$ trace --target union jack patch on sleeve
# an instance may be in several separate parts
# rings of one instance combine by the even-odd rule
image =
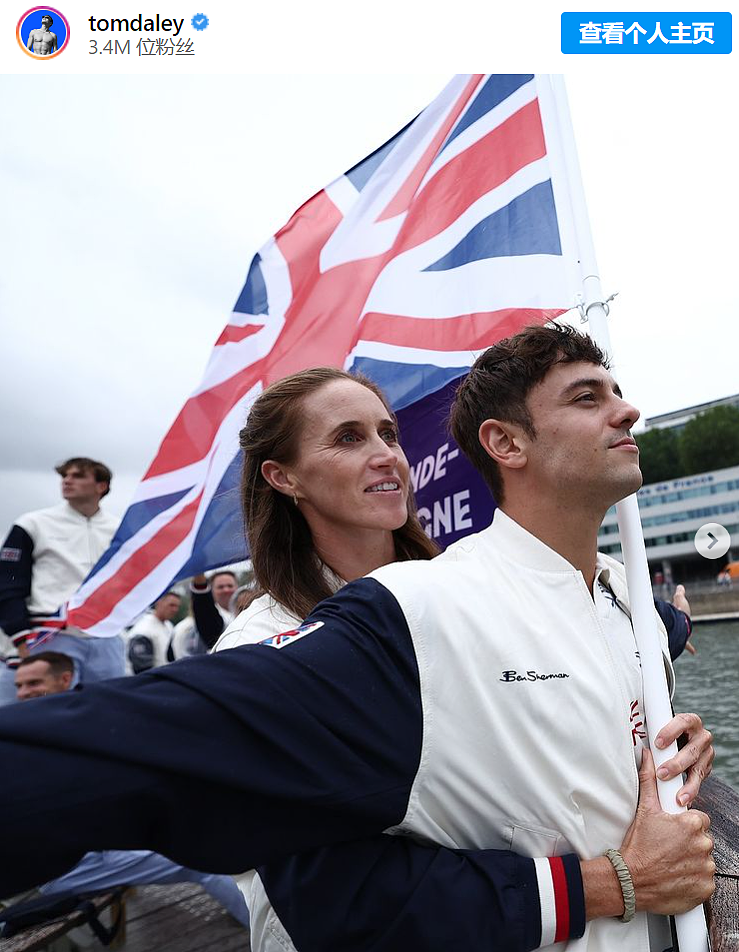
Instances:
[[[18,548],[6,547],[0,549],[0,561],[14,562],[18,562],[21,560],[22,550]]]
[[[295,629],[275,635],[260,642],[260,644],[279,649],[302,638],[323,626],[323,622],[319,621],[311,624],[301,626]]]

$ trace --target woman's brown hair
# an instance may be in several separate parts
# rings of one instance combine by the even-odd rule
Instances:
[[[394,415],[381,389],[369,378],[329,367],[319,367],[295,373],[271,385],[256,399],[240,434],[240,443],[244,456],[242,473],[241,494],[246,534],[258,590],[254,596],[267,593],[301,620],[310,613],[317,603],[334,593],[324,575],[322,563],[316,552],[307,522],[290,497],[272,488],[262,474],[261,468],[266,459],[289,465],[295,461],[302,418],[302,405],[305,398],[333,380],[347,380],[363,385],[377,395],[394,420]],[[399,561],[431,558],[440,551],[425,533],[417,517],[412,492],[409,488],[408,518],[405,524],[393,532],[396,556]]]

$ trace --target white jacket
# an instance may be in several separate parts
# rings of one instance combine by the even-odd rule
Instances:
[[[411,633],[419,670],[423,716],[423,749],[405,818],[393,831],[454,848],[505,849],[536,858],[575,852],[585,860],[621,843],[637,809],[638,781],[629,715],[631,698],[582,575],[570,563],[498,510],[490,528],[457,543],[431,562],[399,563],[379,569],[371,575],[391,592],[403,610]],[[590,921],[582,938],[555,946],[573,952],[649,952],[647,915],[640,913],[629,925],[608,918]],[[257,874],[247,874],[241,881],[252,916],[252,941],[255,952],[280,952],[295,948],[268,902]],[[249,607],[222,637],[216,648],[259,641],[295,625],[296,620],[266,596]],[[597,572],[628,611],[623,567],[613,559],[598,555]],[[673,679],[664,628],[659,622],[670,687]]]
[[[212,650],[216,652],[249,644],[254,644],[300,625],[303,621],[266,593],[256,599],[236,617],[219,638]],[[250,916],[250,939],[252,952],[291,952],[295,947],[288,933],[271,904],[259,876],[254,869],[233,877],[246,900]],[[334,574],[330,574],[336,587],[343,583]]]
[[[424,718],[423,751],[405,819],[395,832],[409,833],[449,847],[506,849],[535,858],[574,852],[582,859],[591,859],[620,844],[634,817],[638,795],[638,780],[629,715],[631,700],[606,638],[590,592],[579,570],[497,509],[491,528],[459,541],[431,563],[397,563],[371,573],[398,599],[411,631],[419,667]],[[572,952],[645,952],[649,949],[647,915],[640,913],[627,925],[613,919],[590,920],[582,938],[562,945]],[[624,568],[616,560],[598,554],[597,570],[628,612]],[[675,686],[665,629],[658,621],[670,690]],[[466,651],[459,650],[458,635],[462,628],[477,637],[465,637]],[[526,680],[506,681],[509,671],[519,672]],[[504,769],[505,783],[491,783]]]
[[[133,675],[134,671],[129,654],[130,645],[134,638],[141,635],[151,639],[153,652],[152,667],[162,666],[168,664],[167,653],[174,630],[173,622],[160,620],[152,611],[147,611],[129,630],[124,633],[125,657],[126,675]]]
[[[27,513],[16,520],[15,524],[27,533],[33,543],[30,594],[25,604],[29,615],[49,616],[53,614],[75,592],[108,547],[120,520],[100,509],[91,517],[85,517],[65,501],[56,506]],[[73,634],[84,635],[81,631],[75,630]]]

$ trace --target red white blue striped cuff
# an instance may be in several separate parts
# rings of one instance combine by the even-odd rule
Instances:
[[[12,635],[11,639],[15,647],[18,647],[26,641],[29,647],[33,644],[41,643],[44,640],[48,640],[49,635],[66,627],[66,614],[62,617],[58,615],[52,616],[31,616],[32,628],[19,631]],[[46,633],[46,638],[40,637]]]
[[[585,921],[584,899],[579,859],[573,854],[559,857],[534,858],[534,862],[540,902],[541,926],[541,937],[539,946],[544,947],[580,936],[584,933]]]

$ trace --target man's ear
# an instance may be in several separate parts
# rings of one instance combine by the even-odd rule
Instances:
[[[281,464],[273,460],[265,460],[261,466],[261,472],[265,480],[277,491],[293,497],[297,494],[297,482],[290,470]]]
[[[527,463],[527,442],[523,431],[519,425],[488,418],[481,424],[478,433],[478,437],[483,448],[492,459],[501,466],[510,469],[520,469]]]
[[[64,671],[61,676],[61,680],[64,686],[63,689],[64,691],[69,690],[73,677],[73,673],[68,671]]]

